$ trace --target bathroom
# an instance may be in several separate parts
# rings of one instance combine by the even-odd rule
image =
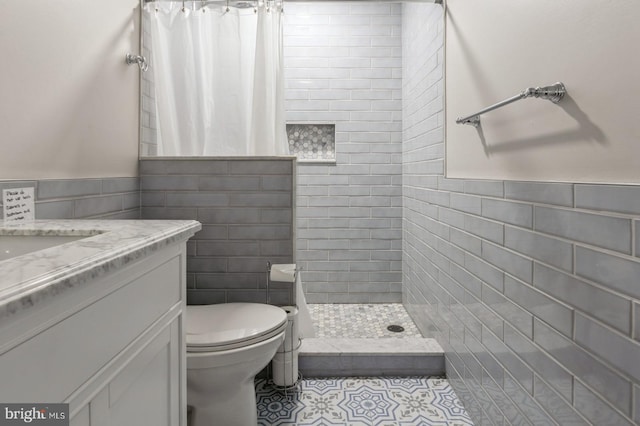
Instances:
[[[632,1],[618,1],[615,8],[601,0],[559,5],[549,1],[513,8],[504,0],[488,0],[461,8],[462,0],[447,1],[453,19],[444,24],[442,5],[430,3],[326,2],[285,4],[286,122],[335,125],[335,162],[247,159],[232,167],[227,161],[208,182],[208,191],[273,192],[266,206],[246,205],[225,206],[241,222],[217,226],[216,205],[202,215],[184,194],[192,192],[183,176],[177,163],[156,173],[153,165],[168,161],[154,156],[151,117],[146,118],[144,73],[124,64],[125,53],[141,53],[139,1],[120,0],[98,5],[69,0],[41,9],[11,0],[2,4],[0,46],[8,60],[3,68],[1,112],[4,154],[0,159],[0,188],[36,187],[36,216],[40,219],[197,219],[204,228],[189,244],[186,284],[189,304],[265,300],[265,262],[299,264],[308,303],[316,305],[402,303],[424,336],[436,338],[444,350],[447,378],[475,424],[638,424],[640,420],[640,350],[638,228],[640,213],[636,147],[613,160],[604,154],[639,139],[633,114],[640,87],[634,78],[639,66],[619,34],[635,34],[630,20],[640,12]],[[577,53],[554,63],[554,75],[539,62],[507,61],[488,63],[505,49],[527,58],[527,50],[555,52],[552,37],[564,32],[547,23],[576,22],[597,39],[569,40]],[[558,82],[566,84],[568,96],[556,105],[532,98],[482,116],[484,135],[470,126],[456,125],[453,118],[481,109],[529,87]],[[469,43],[453,46],[446,61],[467,58],[481,69],[471,80],[450,65],[445,73],[444,31]],[[237,242],[252,253],[219,258],[220,241],[233,242],[232,233],[238,231]],[[291,301],[287,287],[275,287],[269,292],[275,305]],[[234,167],[241,168],[245,187],[225,186]],[[568,154],[585,152],[569,173],[559,169]],[[519,107],[549,119],[549,129],[520,114]],[[353,31],[352,46],[340,46],[341,24]],[[501,125],[511,132],[503,146],[493,145]],[[491,44],[489,27],[503,32],[500,44]],[[264,236],[263,240],[247,238],[242,229]],[[515,31],[526,32],[527,37],[508,37]],[[548,150],[558,139],[561,152]]]

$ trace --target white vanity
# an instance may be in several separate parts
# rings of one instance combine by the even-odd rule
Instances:
[[[15,225],[0,222],[0,402],[5,403],[69,403],[71,425],[133,425],[186,425],[186,368],[183,318],[186,301],[186,240],[201,228],[196,221],[128,221],[54,220]]]

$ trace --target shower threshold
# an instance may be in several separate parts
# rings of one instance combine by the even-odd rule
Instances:
[[[423,337],[401,304],[314,304],[309,306],[317,337],[304,339],[299,356],[299,369],[304,377],[398,376],[444,376],[444,351],[435,339]],[[388,329],[390,325],[403,327],[403,331],[395,332]]]

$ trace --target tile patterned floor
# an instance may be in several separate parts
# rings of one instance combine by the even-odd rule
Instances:
[[[256,383],[258,414],[258,425],[263,426],[294,425],[301,426],[307,425],[320,426],[338,425],[359,426],[419,426],[423,425],[462,426],[473,425],[469,417],[448,382],[444,378],[422,377],[384,378],[363,378],[303,379],[297,391],[286,394],[273,388],[266,380],[260,379]]]
[[[371,338],[383,338],[392,337],[396,338],[411,337],[423,337],[407,313],[402,304],[310,304],[309,308],[316,332],[316,337]],[[388,325],[401,325],[406,330],[397,334],[386,329]]]

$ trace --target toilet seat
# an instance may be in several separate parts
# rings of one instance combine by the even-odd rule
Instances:
[[[247,346],[267,340],[283,332],[286,327],[287,317],[285,310],[275,306],[255,303],[227,303],[215,305],[187,305],[185,323],[187,352],[218,352]]]

